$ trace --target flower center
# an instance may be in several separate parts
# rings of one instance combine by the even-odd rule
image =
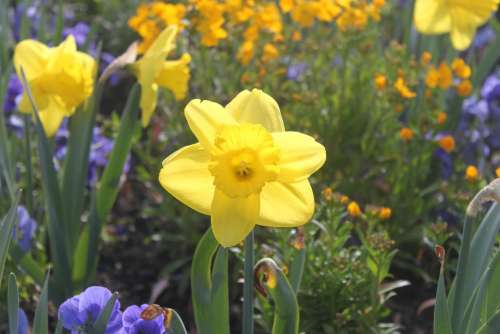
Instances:
[[[279,148],[275,145],[271,135],[263,126],[256,124],[240,124],[238,125],[228,125],[223,127],[219,132],[215,140],[211,160],[209,164],[209,169],[214,177],[214,185],[228,196],[233,198],[238,197],[245,197],[260,192],[265,183],[276,180],[279,173]]]

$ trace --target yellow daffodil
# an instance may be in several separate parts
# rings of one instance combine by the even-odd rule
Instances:
[[[39,111],[40,120],[48,137],[54,136],[64,118],[72,115],[77,107],[88,97],[92,94],[94,83],[94,76],[96,68],[95,60],[87,54],[77,51],[74,37],[70,35],[58,47],[49,47],[35,40],[24,40],[17,45],[14,52],[14,63],[17,74],[21,78],[21,69],[23,69],[32,94]],[[32,109],[26,91],[19,105],[20,111],[30,113]]]
[[[175,39],[177,31],[176,26],[170,26],[162,31],[140,60],[132,64],[132,68],[138,79],[141,89],[140,106],[142,110],[142,122],[143,126],[147,126],[157,104],[158,86],[164,87],[172,91],[176,99],[180,100],[184,98],[187,92],[187,85],[189,80],[190,74],[188,65],[191,59],[189,54],[184,54],[179,60],[171,61],[164,61],[168,55],[175,47]]]
[[[199,142],[180,149],[165,159],[159,177],[160,184],[176,198],[188,206],[201,213],[211,216],[211,223],[214,234],[219,243],[225,247],[236,245],[257,225],[272,227],[294,227],[307,223],[314,211],[314,198],[308,177],[322,166],[326,158],[325,149],[311,137],[301,133],[285,131],[278,104],[272,97],[259,90],[242,91],[225,107],[210,101],[193,100],[185,107],[185,115],[189,126]]]
[[[464,50],[470,45],[478,27],[485,23],[496,9],[500,0],[417,0],[415,4],[414,17],[415,24],[418,31],[424,34],[438,34],[449,33],[454,47],[459,50]]]

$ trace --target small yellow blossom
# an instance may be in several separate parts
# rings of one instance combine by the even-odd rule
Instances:
[[[455,139],[450,135],[446,135],[441,138],[440,138],[438,142],[441,148],[445,151],[449,153],[453,151],[454,150],[456,145],[455,143]]]
[[[88,55],[78,51],[74,37],[70,34],[61,44],[55,47],[49,47],[35,40],[24,40],[17,44],[14,51],[13,61],[18,77],[21,78],[21,69],[25,72],[26,79],[39,112],[40,119],[47,136],[51,137],[55,134],[64,118],[73,115],[76,108],[86,100],[93,92],[96,63],[94,59]],[[21,112],[32,113],[32,107],[25,89],[18,107]]]
[[[379,218],[382,220],[389,220],[392,215],[392,210],[390,208],[386,207],[382,207],[379,211]]]
[[[344,195],[340,195],[339,202],[342,204],[347,204],[349,201],[350,200],[348,196]]]
[[[447,114],[444,112],[438,112],[437,117],[437,123],[441,125],[445,123],[447,119]]]
[[[421,62],[423,65],[427,65],[431,62],[432,58],[432,54],[430,52],[426,51],[422,53],[421,58]]]
[[[313,1],[302,1],[297,4],[293,10],[292,9],[291,16],[292,20],[296,22],[300,26],[304,28],[308,28],[312,26],[316,17],[317,12],[318,8]]]
[[[404,79],[401,77],[399,77],[396,81],[394,85],[395,88],[403,98],[407,99],[411,99],[416,97],[416,93],[411,90],[405,83]]]
[[[265,64],[266,63],[279,57],[279,52],[277,48],[272,44],[270,43],[266,43],[264,46],[263,51],[263,55],[262,60]]]
[[[278,103],[271,97],[258,89],[240,92],[226,107],[211,101],[192,100],[185,108],[186,121],[198,142],[180,149],[164,159],[159,176],[159,180],[163,188],[184,204],[203,214],[211,216],[212,230],[217,241],[224,247],[234,246],[241,242],[256,225],[271,227],[296,227],[308,223],[314,212],[314,196],[308,178],[324,164],[326,157],[325,148],[311,137],[302,133],[285,130]]]
[[[443,63],[440,64],[439,69],[439,87],[444,90],[449,88],[452,84],[453,80],[453,75],[451,70],[447,64],[443,62]]]
[[[478,170],[475,166],[471,165],[470,165],[466,168],[465,175],[465,179],[470,182],[474,182],[478,180],[479,178],[479,174]]]
[[[407,142],[412,140],[414,136],[414,132],[410,128],[406,127],[401,128],[401,129],[399,134],[401,139]]]
[[[498,167],[495,172],[497,177],[500,178],[500,167]]]
[[[464,60],[461,58],[455,58],[452,63],[451,66],[452,69],[457,76],[463,79],[467,79],[470,78],[472,72],[470,66],[466,64]]]
[[[387,84],[387,79],[384,75],[380,74],[376,74],[374,80],[375,86],[379,91],[384,90]]]
[[[359,217],[361,214],[361,210],[358,204],[354,201],[353,201],[351,202],[350,202],[347,208],[347,210],[350,216],[354,218]]]
[[[472,84],[470,80],[464,80],[460,82],[456,87],[457,94],[462,97],[465,97],[470,96],[473,90],[473,88]]]
[[[196,29],[202,36],[201,42],[203,46],[212,47],[218,45],[219,41],[227,38],[228,34],[226,30],[223,27],[225,22],[224,13],[225,9],[224,5],[214,0],[194,0],[195,6],[198,11],[200,16],[196,22]]]
[[[329,201],[331,201],[333,198],[333,190],[329,187],[325,187],[322,191],[322,193],[321,193],[324,200]]]
[[[485,23],[496,10],[500,0],[480,0],[476,1],[470,0],[418,0],[415,2],[414,17],[414,21],[417,29],[420,33],[427,34],[438,34],[449,33],[454,47],[459,50],[464,50],[471,44],[477,28]]]
[[[243,65],[245,65],[249,64],[252,59],[254,55],[254,43],[251,41],[245,41],[240,47],[238,51],[237,58]]]
[[[191,58],[189,54],[184,54],[179,60],[169,61],[165,60],[170,52],[175,48],[175,39],[177,32],[176,26],[169,26],[157,37],[141,59],[132,64],[132,70],[137,77],[141,88],[140,106],[142,111],[142,126],[147,126],[156,107],[158,91],[159,86],[167,88],[174,93],[176,99],[180,100],[184,98],[187,92],[187,87],[190,76],[189,65]]]
[[[279,2],[281,10],[285,13],[291,12],[294,9],[295,5],[295,1],[293,0],[280,0]]]
[[[427,87],[431,88],[435,88],[439,85],[440,75],[439,77],[439,72],[435,67],[431,67],[428,71],[425,78],[425,83]]]

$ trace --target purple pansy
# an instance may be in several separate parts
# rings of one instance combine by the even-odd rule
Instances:
[[[61,320],[64,328],[71,331],[71,334],[76,334],[92,326],[96,321],[102,312],[107,303],[113,294],[106,288],[97,286],[93,286],[88,288],[80,294],[70,298],[61,305],[58,312],[58,319]],[[118,333],[122,327],[122,313],[120,310],[120,302],[116,300],[111,313],[105,332],[105,334],[111,334]]]
[[[292,80],[296,81],[300,80],[306,70],[307,70],[308,66],[306,63],[296,63],[298,64],[293,64],[288,67],[287,72],[287,79]]]
[[[20,248],[25,252],[30,250],[32,244],[32,240],[35,234],[37,228],[37,224],[35,220],[30,216],[27,210],[24,206],[17,206],[18,224],[13,232],[13,236],[17,241]]]
[[[451,155],[441,148],[438,148],[434,153],[434,157],[439,160],[440,173],[442,178],[445,179],[449,179],[451,176],[453,172],[453,160]]]
[[[18,329],[17,333],[20,334],[26,334],[30,333],[29,329],[29,325],[27,317],[25,312],[20,308],[18,310]]]
[[[164,316],[160,315],[155,318],[151,320],[145,320],[140,317],[141,313],[148,307],[147,303],[140,306],[135,305],[129,306],[123,313],[123,326],[120,334],[167,334],[167,333],[164,327]]]

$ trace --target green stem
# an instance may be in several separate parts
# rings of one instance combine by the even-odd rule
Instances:
[[[252,230],[246,238],[244,245],[244,276],[243,299],[243,334],[253,334],[254,330],[253,321],[253,289],[254,281],[253,283],[254,259],[254,252],[253,248],[254,244],[254,231]]]
[[[30,115],[23,115],[25,128],[24,133],[26,161],[25,160],[26,166],[27,187],[26,200],[27,208],[29,213],[33,215],[33,185],[32,170],[31,147],[30,125],[31,117]]]

